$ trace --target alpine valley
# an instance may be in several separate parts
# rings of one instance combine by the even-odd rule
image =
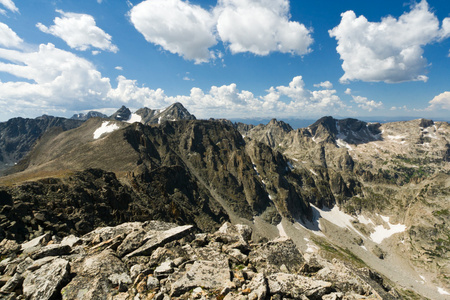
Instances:
[[[255,126],[222,119],[198,120],[178,102],[163,110],[142,108],[133,113],[125,106],[109,117],[97,112],[75,115],[70,119],[47,116],[32,119],[15,118],[0,124],[0,299],[450,299],[450,123],[424,119],[386,123],[368,123],[354,119],[321,118],[306,128],[294,129],[287,123],[273,119],[268,124]]]

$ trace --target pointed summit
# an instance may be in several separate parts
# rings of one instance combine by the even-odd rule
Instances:
[[[114,114],[110,116],[110,119],[112,119],[120,121],[126,121],[130,119],[131,113],[131,112],[127,107],[123,106],[118,110],[114,113]]]
[[[189,111],[180,103],[178,102],[173,104],[153,117],[148,123],[153,124],[159,124],[165,121],[191,120],[195,120],[196,118],[195,116],[189,113]]]

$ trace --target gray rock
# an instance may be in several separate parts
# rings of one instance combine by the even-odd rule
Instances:
[[[150,290],[157,289],[159,286],[159,281],[156,277],[152,276],[148,276],[147,281],[147,289]]]
[[[22,262],[17,265],[16,272],[20,274],[24,273],[30,265],[34,263],[34,262],[31,258],[27,257]]]
[[[130,253],[125,256],[126,258],[130,258],[134,256],[151,255],[152,251],[161,246],[172,241],[179,239],[187,235],[192,231],[193,227],[192,225],[187,225],[185,226],[181,226],[160,232],[151,232],[147,234],[144,238],[144,240],[148,240],[143,245],[134,251]]]
[[[114,288],[120,287],[122,283],[131,283],[131,279],[123,262],[117,258],[112,250],[108,249],[98,254],[86,257],[74,265],[74,271],[77,275],[69,284],[62,289],[62,293],[63,299],[102,299],[106,298],[114,292]]]
[[[36,250],[35,249],[40,247],[46,244],[47,243],[51,240],[51,235],[47,233],[47,234],[42,235],[33,239],[32,240],[22,244],[21,246],[21,250],[26,253],[31,250],[32,251]]]
[[[201,287],[205,289],[222,290],[226,285],[231,284],[230,277],[230,270],[228,266],[228,261],[225,260],[220,262],[206,261],[196,261],[188,271],[179,279],[172,283],[171,288],[171,296],[179,296],[192,289],[197,287]]]
[[[0,292],[5,293],[11,293],[22,283],[24,279],[21,274],[17,273],[15,275],[10,278],[9,279],[6,283],[0,290]]]
[[[137,228],[130,232],[122,242],[117,249],[117,254],[120,258],[127,254],[135,250],[139,247],[145,242],[144,237],[146,233],[146,231],[142,228]]]
[[[331,292],[331,283],[319,280],[315,280],[311,278],[298,275],[282,273],[277,273],[271,275],[267,277],[268,285],[271,294],[279,294],[285,297],[299,298],[302,295],[304,295],[310,299],[321,299],[322,296]]]
[[[69,235],[69,236],[64,237],[60,243],[62,245],[67,245],[71,247],[78,244],[81,240],[81,239],[73,235]]]
[[[71,247],[68,245],[52,244],[41,248],[31,255],[32,259],[34,260],[50,256],[59,256],[69,254],[71,251]]]
[[[80,238],[87,243],[97,243],[109,240],[119,235],[126,234],[126,235],[136,229],[142,228],[143,223],[139,222],[127,222],[129,223],[124,223],[114,227],[104,227],[98,228]]]
[[[282,237],[284,238],[279,238],[264,244],[250,253],[249,257],[250,263],[257,268],[259,272],[264,271],[265,274],[280,272],[282,268],[290,273],[298,273],[305,262],[304,258],[291,239]]]
[[[48,256],[50,257],[45,257],[34,261],[33,263],[28,266],[27,270],[30,271],[34,271],[40,268],[44,265],[56,259],[56,257],[52,256]]]
[[[159,265],[154,271],[154,276],[155,276],[159,279],[165,278],[169,276],[170,274],[174,272],[174,268],[173,270],[174,265],[172,260],[166,260],[166,261]]]
[[[23,283],[23,293],[26,299],[52,299],[58,294],[60,290],[70,279],[69,262],[60,258],[56,258],[51,262],[42,266],[42,267],[27,275]]]
[[[18,252],[20,249],[21,251],[21,245],[19,245],[16,241],[12,240],[4,239],[0,242],[0,256],[3,256]]]
[[[130,269],[130,276],[132,280],[135,280],[138,276],[139,274],[143,273],[143,271],[147,268],[144,265],[140,264],[134,264]]]
[[[252,279],[252,280],[247,287],[251,291],[248,297],[249,299],[254,300],[261,300],[265,299],[268,292],[267,289],[267,285],[266,280],[263,274],[259,273]]]

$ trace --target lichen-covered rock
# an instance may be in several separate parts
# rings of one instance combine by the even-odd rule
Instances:
[[[287,270],[291,273],[298,273],[301,269],[305,261],[302,254],[299,251],[291,239],[282,237],[262,245],[250,253],[249,258],[251,264],[260,272],[264,272],[265,274],[269,274]]]
[[[220,291],[228,284],[230,284],[230,270],[228,266],[228,261],[196,261],[185,274],[171,284],[171,296],[178,296],[196,287],[201,287],[212,290]]]
[[[57,296],[62,288],[70,279],[70,271],[69,262],[60,258],[56,258],[49,263],[44,265],[38,269],[26,275],[23,284],[23,293],[26,299],[51,299]]]
[[[329,282],[319,280],[315,280],[311,278],[303,276],[292,274],[280,273],[276,273],[271,275],[267,277],[268,285],[271,295],[279,294],[284,297],[300,298],[303,295],[310,299],[321,299],[322,296],[331,292],[332,288],[331,289],[332,284]]]
[[[259,273],[253,278],[247,287],[251,291],[247,298],[250,300],[261,300],[265,299],[268,292],[266,279],[263,274]]]
[[[128,271],[123,262],[115,256],[113,250],[108,249],[96,255],[89,256],[74,264],[74,271],[77,275],[68,285],[63,288],[62,293],[63,299],[101,299],[107,295],[111,295],[115,292],[114,288],[120,288],[120,284],[124,283],[126,284],[131,283],[131,279],[128,274]]]

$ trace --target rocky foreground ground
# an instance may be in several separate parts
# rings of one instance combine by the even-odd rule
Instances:
[[[195,233],[191,225],[180,226],[157,221],[125,223],[114,227],[99,228],[81,237],[69,236],[62,239],[46,234],[22,244],[4,238],[0,245],[0,254],[2,259],[0,263],[0,299],[192,299],[401,299],[400,295],[376,273],[367,268],[356,268],[335,259],[331,261],[322,258],[315,254],[302,254],[289,238],[280,238],[270,241],[255,243],[251,241],[252,231],[248,226],[225,223],[215,234]]]

